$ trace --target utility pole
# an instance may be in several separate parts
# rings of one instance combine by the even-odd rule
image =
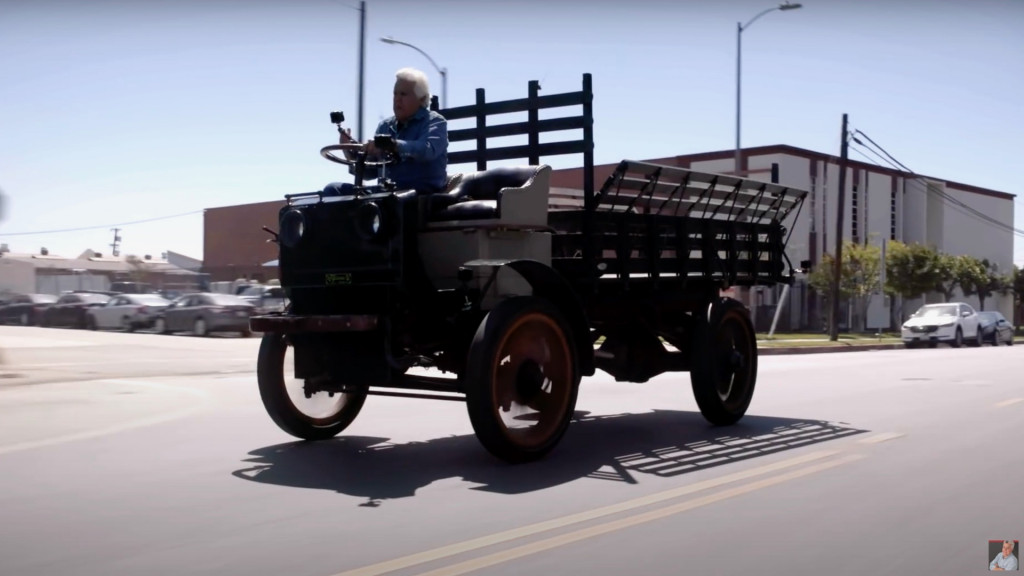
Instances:
[[[843,227],[845,200],[845,185],[847,166],[848,144],[848,115],[843,113],[841,139],[841,150],[839,164],[838,200],[837,208],[836,231],[834,262],[834,269],[831,298],[830,341],[838,341],[840,301],[840,287],[842,264]]]
[[[360,2],[360,39],[359,62],[358,98],[357,142],[363,142],[364,102],[364,79],[365,57],[366,2],[364,0]]]
[[[117,233],[122,229],[118,228],[113,228],[114,236],[113,242],[110,245],[112,249],[112,256],[119,256],[119,247],[121,238]]]

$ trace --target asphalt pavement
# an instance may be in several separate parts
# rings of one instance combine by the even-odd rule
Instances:
[[[665,373],[644,384],[621,383],[601,372],[584,381],[569,432],[548,458],[530,465],[508,466],[488,455],[475,438],[464,404],[373,396],[350,428],[333,440],[301,443],[278,429],[263,409],[253,373],[258,340],[0,327],[0,344],[13,364],[60,379],[43,386],[0,386],[0,575],[24,576],[205,575],[364,576],[574,574],[698,574],[839,575],[970,574],[987,570],[989,539],[1020,539],[1024,505],[1016,495],[1024,469],[1015,439],[1024,437],[1024,387],[1016,375],[1024,359],[1024,348],[998,347],[879,351],[868,354],[791,354],[766,357],[758,364],[758,390],[745,418],[731,427],[710,426],[700,415],[686,374]]]

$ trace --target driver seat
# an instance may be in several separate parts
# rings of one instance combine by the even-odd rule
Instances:
[[[431,195],[428,220],[432,223],[489,220],[504,224],[531,225],[545,226],[547,222],[548,193],[551,169],[549,165],[502,167],[461,175],[461,179],[452,186],[450,180],[447,192]]]

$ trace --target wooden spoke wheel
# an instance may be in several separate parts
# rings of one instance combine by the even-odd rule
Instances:
[[[366,392],[334,393],[319,391],[307,396],[304,381],[293,377],[293,356],[292,349],[283,334],[267,333],[263,337],[259,351],[257,373],[260,396],[271,419],[284,431],[294,436],[307,440],[321,440],[333,437],[349,426],[359,413],[366,399]]]
[[[757,348],[755,332],[746,309],[737,301],[723,297],[709,305],[707,316],[696,319],[692,349],[691,382],[694,395],[699,408],[706,420],[715,425],[727,425],[735,423],[745,414],[753,395],[757,373]]]
[[[576,354],[571,333],[558,311],[546,301],[535,297],[516,297],[500,302],[482,321],[471,343],[464,381],[468,411],[476,435],[487,450],[499,458],[514,463],[539,459],[555,447],[565,433],[575,409],[579,380]]]

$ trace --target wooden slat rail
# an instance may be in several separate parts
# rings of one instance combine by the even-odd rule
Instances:
[[[703,218],[615,212],[600,209],[592,215],[594,233],[583,233],[577,211],[551,212],[548,223],[559,232],[552,238],[552,253],[564,273],[585,273],[588,268],[568,261],[578,259],[588,245],[594,253],[597,265],[603,266],[601,277],[615,276],[623,284],[633,281],[638,274],[654,280],[666,277],[688,277],[693,274],[722,279],[737,285],[768,284],[784,280],[782,226],[776,223],[738,222]]]
[[[597,204],[614,210],[620,207],[650,213],[696,216],[733,221],[780,222],[804,201],[807,192],[775,184],[739,177],[698,172],[682,168],[634,161],[623,160],[597,194]]]
[[[582,90],[541,96],[539,81],[529,81],[527,98],[487,102],[484,89],[477,89],[474,104],[439,110],[435,99],[431,107],[448,120],[448,138],[450,144],[472,143],[472,148],[464,150],[449,150],[448,165],[475,164],[477,170],[486,170],[488,162],[506,160],[522,159],[531,165],[538,165],[543,157],[572,154],[583,154],[584,179],[583,188],[593,194],[593,149],[592,82],[590,74],[584,74]],[[569,140],[540,143],[541,133],[574,131],[579,136]],[[539,110],[575,107],[578,113],[556,118],[539,119]],[[491,146],[489,139],[526,135],[526,144],[506,146]],[[500,123],[494,123],[494,118],[509,114],[526,112],[527,121]],[[466,121],[472,121],[472,125],[465,126]]]
[[[662,262],[666,269],[656,276],[652,276],[647,263],[643,260],[633,259],[626,261],[610,259],[604,259],[600,261],[604,267],[601,280],[612,283],[622,283],[628,277],[630,282],[641,278],[660,279],[680,278],[684,279],[705,278],[721,280],[730,285],[746,286],[758,284],[773,284],[779,282],[785,272],[782,265],[761,266],[761,271],[755,275],[753,271],[754,267],[753,262],[740,260],[732,263],[736,275],[732,276],[723,268],[712,267],[706,271],[704,269],[709,260],[701,256],[687,259],[683,258]],[[552,261],[553,267],[568,278],[577,278],[586,277],[587,269],[582,259],[576,258],[554,257]],[[669,268],[681,264],[689,268],[689,273],[679,273]]]

